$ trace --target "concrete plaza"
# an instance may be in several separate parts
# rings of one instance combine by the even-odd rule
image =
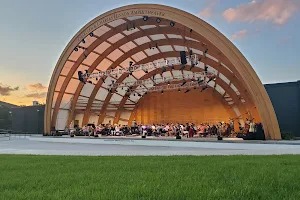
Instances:
[[[142,156],[155,155],[167,156],[174,155],[255,155],[267,155],[300,154],[300,144],[296,141],[289,144],[282,144],[279,142],[275,144],[239,142],[198,141],[181,141],[153,140],[149,139],[143,140],[131,138],[132,139],[105,138],[96,139],[82,138],[58,138],[48,137],[20,136],[10,138],[6,137],[0,138],[0,154],[22,154],[45,155],[75,155],[98,156],[115,156],[138,155]]]

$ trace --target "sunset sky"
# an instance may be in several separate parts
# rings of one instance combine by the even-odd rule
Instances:
[[[249,61],[261,79],[263,83],[274,83],[300,80],[300,68],[298,58],[300,50],[300,42],[298,38],[300,31],[300,0],[181,0],[167,0],[163,1],[153,0],[144,1],[114,0],[107,1],[99,0],[25,0],[10,0],[1,2],[0,11],[0,38],[1,43],[0,54],[0,67],[1,71],[0,86],[0,100],[19,105],[30,105],[34,99],[44,103],[51,75],[57,61],[64,48],[74,35],[88,22],[99,15],[114,8],[135,3],[161,3],[184,10],[200,17],[215,27],[234,42]]]

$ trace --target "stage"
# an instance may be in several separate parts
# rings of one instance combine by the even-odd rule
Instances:
[[[160,156],[183,155],[193,155],[197,156],[210,155],[271,155],[294,154],[300,154],[300,141],[286,141],[286,143],[281,143],[284,141],[273,141],[273,144],[268,141],[226,141],[210,141],[207,139],[189,139],[177,140],[169,138],[168,139],[160,138],[151,138],[149,137],[145,139],[128,137],[124,138],[120,137],[113,138],[111,137],[99,138],[77,137],[73,138],[67,137],[20,136],[15,137],[2,138],[0,142],[0,154],[22,154],[45,155],[74,155],[97,156]]]

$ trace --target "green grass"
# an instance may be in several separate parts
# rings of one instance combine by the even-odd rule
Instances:
[[[132,200],[137,199],[159,199],[163,200],[206,199],[263,199],[276,199],[280,200],[287,199],[300,200],[300,156],[223,156],[201,157],[185,156],[163,157],[90,157],[68,156],[34,156],[12,155],[0,155],[0,199],[9,200],[26,199],[49,199],[53,200],[58,199],[89,199],[109,199],[113,200],[124,199]]]

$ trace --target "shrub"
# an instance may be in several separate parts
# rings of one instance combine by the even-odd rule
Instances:
[[[281,133],[281,136],[283,140],[293,140],[295,136],[293,133],[289,132],[285,132]]]

